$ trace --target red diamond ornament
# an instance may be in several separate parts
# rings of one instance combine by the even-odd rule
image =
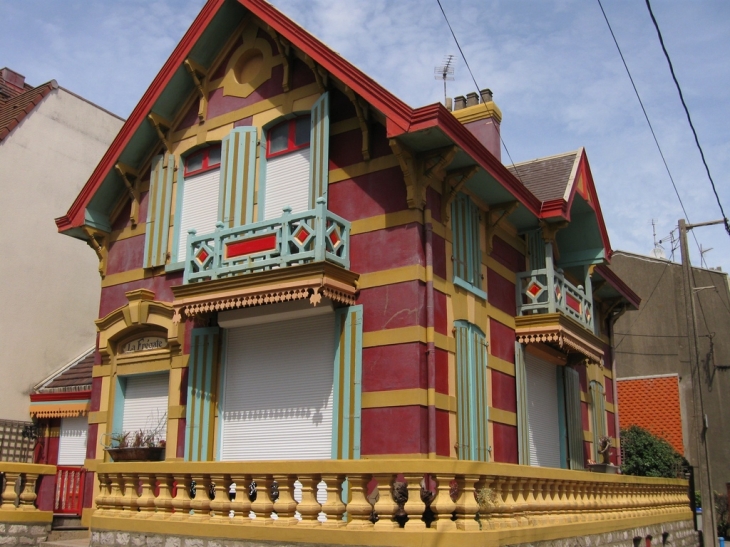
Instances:
[[[205,249],[201,249],[201,250],[197,255],[196,257],[200,264],[203,264],[207,259],[210,255],[209,254]]]
[[[534,299],[540,293],[542,289],[537,283],[533,282],[532,281],[528,287],[527,286],[526,292],[530,294]]]

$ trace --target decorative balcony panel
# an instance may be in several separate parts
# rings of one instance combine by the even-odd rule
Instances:
[[[577,287],[567,280],[563,274],[548,268],[517,273],[517,313],[522,316],[536,314],[543,314],[560,312],[573,319],[590,331],[594,333],[593,318],[593,303],[582,286]]]
[[[190,284],[317,262],[330,262],[349,269],[349,243],[350,225],[348,221],[328,211],[324,199],[319,197],[315,209],[291,215],[291,209],[286,208],[283,215],[276,219],[224,229],[222,224],[211,234],[197,235],[192,229],[188,237],[188,249],[184,275],[184,284]]]

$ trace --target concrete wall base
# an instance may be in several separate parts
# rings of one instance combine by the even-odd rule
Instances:
[[[0,522],[0,547],[5,547],[27,545],[38,545],[46,541],[51,528],[50,523],[16,523]]]

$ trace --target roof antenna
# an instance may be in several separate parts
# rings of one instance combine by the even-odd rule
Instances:
[[[706,270],[708,267],[704,257],[705,254],[714,249],[712,248],[706,248],[708,249],[703,248],[702,244],[700,244],[700,251],[701,263]]]
[[[451,109],[448,103],[446,84],[447,81],[454,81],[454,63],[453,65],[454,55],[445,55],[443,64],[435,67],[434,70],[434,79],[443,79],[444,91],[444,104],[450,111]]]
[[[655,258],[666,259],[666,255],[664,250],[661,244],[662,242],[661,240],[657,241],[656,230],[656,226],[657,220],[652,218],[651,222],[653,231],[654,248],[651,255]]]

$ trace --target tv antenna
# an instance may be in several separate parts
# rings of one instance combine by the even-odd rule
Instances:
[[[443,80],[444,90],[444,104],[446,104],[447,97],[446,82],[454,80],[454,63],[453,65],[454,55],[445,55],[443,64],[435,67],[434,70],[434,78]]]
[[[662,259],[666,259],[666,255],[663,248],[661,244],[662,242],[661,240],[657,241],[656,228],[657,219],[652,219],[651,222],[653,231],[653,235],[654,247],[652,252],[652,256],[656,258]]]

